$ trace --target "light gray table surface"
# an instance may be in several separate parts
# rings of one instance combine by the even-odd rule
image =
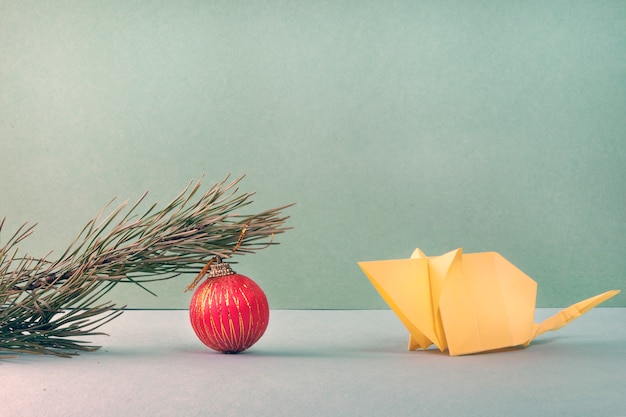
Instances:
[[[493,353],[456,357],[434,350],[410,352],[406,350],[408,335],[392,311],[385,310],[272,310],[269,328],[262,339],[247,352],[235,355],[217,354],[200,343],[189,324],[186,310],[129,310],[103,328],[110,335],[94,337],[92,341],[103,346],[98,352],[84,353],[71,359],[27,355],[0,361],[0,417],[147,416],[395,416],[626,416],[626,308],[596,308],[564,328],[541,336],[528,347]],[[536,321],[554,313],[557,309],[538,309]]]

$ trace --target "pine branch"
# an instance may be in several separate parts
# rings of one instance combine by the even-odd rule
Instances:
[[[288,205],[248,216],[237,212],[252,203],[252,193],[240,193],[236,186],[243,177],[228,183],[228,178],[212,187],[197,199],[202,180],[190,184],[169,204],[158,211],[156,204],[140,215],[136,214],[147,193],[128,209],[126,202],[105,215],[111,203],[89,221],[59,258],[52,260],[21,255],[18,245],[33,233],[35,226],[22,225],[0,249],[0,351],[67,356],[78,351],[91,351],[99,348],[76,337],[99,335],[99,327],[120,315],[123,308],[102,299],[118,283],[134,283],[149,291],[145,285],[152,281],[170,279],[186,273],[196,273],[213,257],[228,258],[235,255],[249,254],[275,244],[274,236],[289,230],[284,224],[288,218],[280,215]],[[5,223],[3,218],[0,222],[0,233]]]

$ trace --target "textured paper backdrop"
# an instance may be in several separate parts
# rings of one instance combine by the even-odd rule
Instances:
[[[8,217],[2,239],[25,221],[39,223],[37,231],[21,248],[41,257],[50,250],[60,253],[87,221],[112,197],[134,200],[149,189],[148,202],[167,203],[191,180],[205,173],[207,186],[228,174],[248,174],[241,187],[257,193],[253,212],[296,201],[290,212],[295,229],[280,238],[281,246],[239,259],[236,271],[251,276],[264,288],[273,308],[385,308],[384,304],[357,266],[357,261],[408,257],[416,246],[433,255],[461,247],[467,252],[496,250],[539,282],[538,305],[561,307],[608,289],[624,287],[626,266],[626,140],[626,25],[626,4],[620,1],[544,2],[323,1],[319,2],[0,1],[0,216]],[[134,307],[186,308],[190,295],[181,292],[192,277],[153,286],[159,297],[125,286],[111,296]],[[606,304],[626,307],[626,296],[620,295]]]

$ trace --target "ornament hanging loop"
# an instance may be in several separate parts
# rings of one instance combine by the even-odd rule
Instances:
[[[192,291],[195,287],[206,274],[209,269],[213,263],[216,259],[216,257],[210,259],[207,263],[202,269],[193,281],[185,288],[184,292]]]
[[[203,277],[208,273],[210,278],[232,274],[233,272],[229,265],[223,262],[221,256],[215,256],[209,260],[196,277],[186,288],[184,292],[187,292],[193,290]],[[244,224],[237,241],[233,248],[229,257],[237,251],[243,242],[246,233],[251,220],[250,220]],[[273,233],[272,238],[273,240]]]

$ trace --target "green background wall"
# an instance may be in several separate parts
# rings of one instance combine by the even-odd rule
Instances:
[[[626,2],[622,1],[240,1],[0,1],[0,216],[8,217],[1,240],[25,221],[38,222],[37,231],[21,248],[38,257],[53,249],[59,255],[85,223],[112,197],[134,200],[149,189],[148,202],[167,203],[190,181],[204,173],[206,187],[226,176],[247,174],[241,189],[257,192],[251,212],[294,202],[289,225],[296,228],[279,238],[281,245],[238,259],[237,271],[253,277],[265,290],[273,308],[382,308],[386,307],[357,266],[358,261],[408,257],[416,246],[433,256],[462,246],[466,252],[498,251],[539,282],[538,306],[562,306],[609,289],[626,287]],[[157,299],[135,287],[121,287],[111,296],[120,303],[139,308],[185,308],[191,295],[182,292],[192,275],[153,286]],[[604,305],[626,306],[623,293]]]

